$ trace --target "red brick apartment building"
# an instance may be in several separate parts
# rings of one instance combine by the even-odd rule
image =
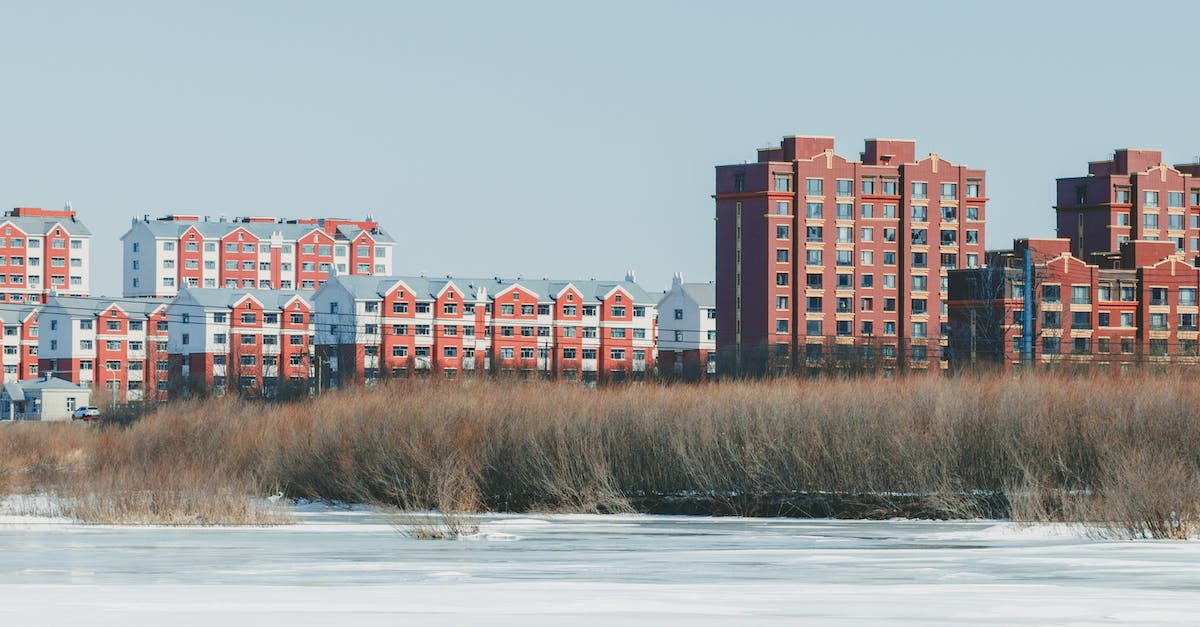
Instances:
[[[90,248],[91,232],[77,217],[75,212],[69,205],[62,210],[21,207],[6,211],[0,219],[0,303],[38,304],[44,302],[53,291],[63,295],[87,296],[90,288]]]
[[[655,300],[629,277],[625,281],[435,278],[406,276],[376,277],[333,276],[313,297],[315,338],[323,378],[331,383],[371,382],[380,378],[436,374],[446,378],[475,373],[585,381],[639,380],[654,369]]]
[[[984,365],[1009,369],[1021,367],[1025,307],[1032,307],[1032,349],[1028,365],[1039,367],[1127,371],[1137,365],[1197,364],[1197,293],[1200,288],[1200,269],[1189,263],[1174,241],[1121,241],[1120,252],[1092,254],[1089,263],[1072,254],[1071,246],[1077,242],[1065,238],[1016,240],[1013,250],[990,253],[988,267],[950,272],[949,309],[951,336],[949,355],[952,370]],[[1032,301],[1027,305],[1024,299],[1024,250],[1030,250],[1033,268]]]
[[[1123,242],[1132,240],[1169,241],[1179,250],[1194,256],[1200,249],[1200,172],[1200,163],[1169,166],[1163,163],[1161,150],[1123,148],[1116,150],[1111,160],[1089,163],[1087,176],[1057,179],[1057,236],[1069,239],[1073,255],[1085,259],[1094,252],[1116,252]]]
[[[270,217],[211,218],[194,215],[170,215],[151,220],[148,215],[133,221],[130,230],[122,237],[124,252],[124,295],[128,297],[172,297],[185,287],[211,289],[266,289],[315,291],[331,272],[352,275],[391,275],[395,241],[374,219],[352,220],[332,218],[287,219]]]
[[[836,154],[832,137],[784,137],[780,146],[760,149],[756,162],[716,166],[717,348],[723,374],[779,372],[866,358],[885,369],[941,369],[944,365],[946,276],[949,269],[978,267],[983,261],[986,200],[986,172],[950,162],[936,154],[918,158],[913,140],[868,139],[858,161]]]
[[[42,373],[105,391],[105,397],[118,402],[165,399],[167,394],[167,303],[163,301],[51,295],[38,316],[39,328],[37,333],[39,366]]]
[[[282,393],[306,392],[313,383],[312,339],[313,329],[311,293],[278,290],[192,289],[186,288],[166,307],[169,318],[168,349],[171,375],[180,395],[196,393],[222,393],[235,390],[244,395],[272,397]]]

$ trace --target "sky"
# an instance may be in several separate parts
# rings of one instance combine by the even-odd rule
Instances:
[[[856,159],[865,137],[915,138],[918,151],[987,170],[989,197],[986,244],[1006,248],[1014,237],[1053,235],[1054,178],[1085,174],[1087,161],[1106,159],[1119,147],[1162,148],[1168,164],[1197,160],[1200,129],[1192,120],[1200,83],[1192,75],[1200,3],[1018,2],[326,2],[0,2],[0,207],[73,205],[93,233],[93,293],[120,295],[120,238],[136,216],[169,214],[362,217],[371,213],[397,239],[397,274],[619,279],[630,269],[650,291],[666,290],[675,271],[694,282],[714,278],[713,166],[755,159],[755,150],[793,134],[835,135],[837,152]]]

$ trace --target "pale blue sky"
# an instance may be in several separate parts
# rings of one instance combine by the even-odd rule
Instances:
[[[360,216],[371,211],[398,238],[398,273],[619,278],[630,267],[649,290],[662,290],[675,270],[696,281],[713,277],[713,165],[754,159],[755,149],[789,134],[835,135],[840,153],[856,157],[865,137],[915,137],[919,149],[989,171],[988,248],[1005,246],[1013,236],[1053,234],[1053,178],[1077,175],[1119,146],[1161,147],[1170,163],[1192,160],[1200,151],[1195,113],[1198,3],[1042,2],[919,3],[685,2],[402,3],[398,2],[2,3],[0,9],[0,206],[60,206],[69,198],[94,232],[93,291],[119,293],[119,238],[135,215],[168,213]]]

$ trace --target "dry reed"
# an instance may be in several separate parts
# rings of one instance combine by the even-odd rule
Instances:
[[[89,429],[74,425],[7,425],[0,429],[0,489],[53,491],[73,497],[79,515],[117,522],[157,518],[174,522],[269,521],[270,517],[233,506],[241,496],[283,493],[295,497],[370,503],[407,510],[435,510],[455,515],[481,510],[605,512],[639,510],[771,515],[923,516],[1009,516],[1018,521],[1077,520],[1132,537],[1183,537],[1195,532],[1200,513],[1200,428],[1185,379],[1177,375],[1081,378],[1042,375],[1017,377],[786,380],[695,385],[628,385],[597,389],[540,382],[410,381],[327,394],[300,405],[263,405],[227,399],[176,403],[123,429]],[[224,503],[199,514],[203,500]],[[124,498],[133,515],[110,500]]]

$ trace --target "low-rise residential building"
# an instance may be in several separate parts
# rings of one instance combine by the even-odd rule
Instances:
[[[374,219],[356,220],[333,218],[288,219],[268,217],[213,218],[194,215],[171,215],[154,219],[147,215],[133,221],[130,230],[122,237],[124,256],[124,295],[128,297],[172,297],[184,287],[246,290],[263,289],[312,291],[319,287],[330,272],[362,276],[391,274],[395,241]]]
[[[92,389],[88,386],[75,383],[59,378],[46,375],[41,377],[5,384],[0,388],[0,420],[22,420],[63,421],[70,420],[75,408],[91,405]]]
[[[38,315],[39,311],[37,305],[0,304],[0,318],[2,351],[3,383],[12,383],[36,377],[39,373],[38,358]]]
[[[165,301],[53,295],[41,309],[37,334],[39,366],[42,372],[75,383],[101,389],[115,402],[166,399],[167,365],[167,325]]]
[[[467,373],[495,373],[503,375],[586,381],[640,379],[653,369],[655,302],[630,276],[625,281],[434,278],[405,276],[375,277],[332,276],[314,297],[314,322],[318,354],[331,384],[435,372],[449,379]]]
[[[310,293],[282,290],[196,289],[185,287],[167,307],[169,336],[167,341],[171,378],[179,395],[236,391],[244,395],[269,397],[308,391],[313,370],[312,353],[313,324]]]
[[[658,366],[661,374],[689,379],[708,377],[716,373],[716,340],[717,328],[716,287],[713,282],[701,283],[685,283],[681,274],[675,273],[671,288],[658,303]]]
[[[1122,241],[1119,252],[1093,254],[1088,262],[1071,254],[1071,239],[1018,239],[1013,250],[990,253],[988,267],[951,272],[949,308],[951,323],[950,362],[955,369],[992,365],[1008,369],[1027,365],[1053,369],[1125,371],[1139,365],[1198,364],[1197,294],[1200,289],[1200,270],[1179,251],[1174,240]],[[1026,248],[1031,252],[1031,298],[1026,302],[1024,260]],[[1023,360],[1025,309],[1030,309],[1029,355]]]
[[[21,207],[6,211],[0,219],[0,303],[24,303],[35,304],[43,302],[53,289],[61,294],[87,296],[90,288],[90,246],[91,232],[77,217],[69,203],[64,210],[50,210],[28,207]]]

